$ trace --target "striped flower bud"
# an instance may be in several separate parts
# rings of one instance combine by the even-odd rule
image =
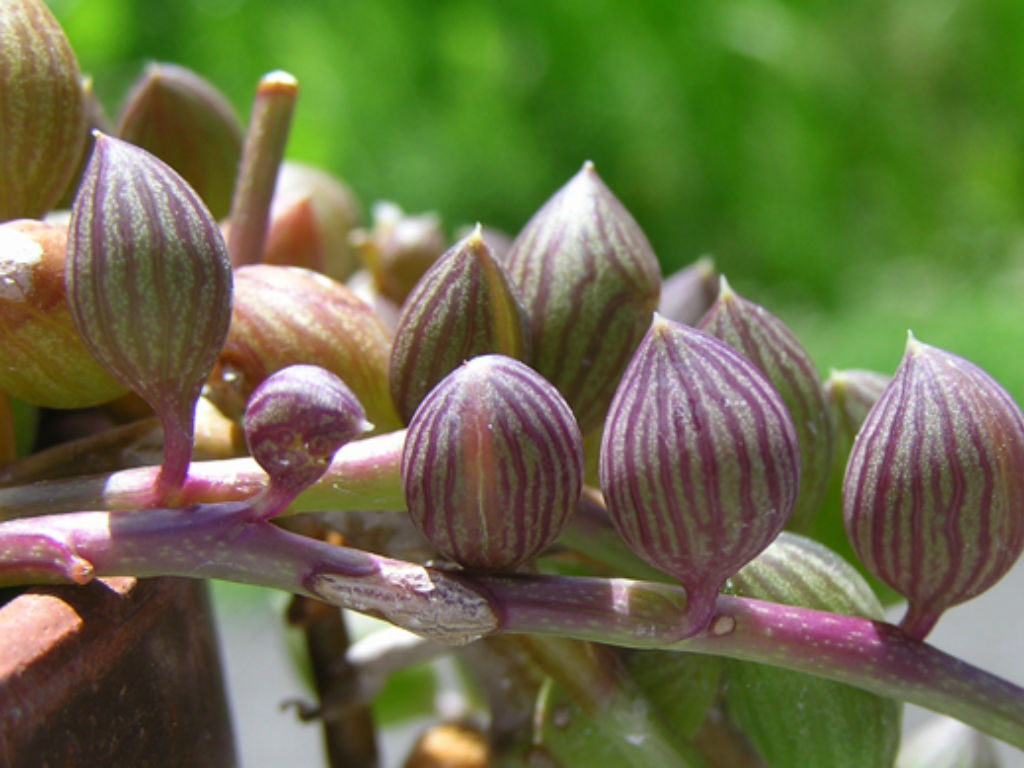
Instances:
[[[853,548],[868,571],[908,599],[908,610],[900,625],[911,637],[925,638],[943,611],[980,593],[1002,578],[1024,550],[1024,456],[1024,416],[1005,390],[980,368],[950,353],[917,341],[910,335],[902,361],[894,377],[866,418],[852,449],[843,490],[844,523]]]
[[[390,387],[393,400],[403,420],[408,421],[423,398],[441,379],[465,360],[488,353],[496,353],[520,359],[526,358],[528,319],[504,269],[484,242],[478,229],[447,251],[429,269],[406,300],[395,332],[390,365]]]
[[[854,687],[805,674],[754,663],[730,660],[725,662],[725,708],[731,721],[736,724],[769,768],[787,768],[828,766],[832,768],[889,768],[893,763],[900,740],[901,704]],[[884,611],[872,591],[851,565],[822,545],[810,539],[784,532],[764,551],[729,580],[729,591],[745,597],[884,621]]]
[[[361,264],[350,242],[350,233],[360,220],[359,205],[353,193],[343,182],[320,169],[292,162],[284,162],[279,169],[270,212],[270,221],[263,256],[264,263],[300,266],[315,270],[339,281],[349,278]]]
[[[144,399],[161,419],[166,439],[161,484],[165,491],[178,487],[185,477],[191,452],[195,403],[224,341],[231,314],[231,272],[224,243],[216,223],[194,191],[169,166],[143,150],[122,141],[99,134],[72,210],[65,273],[68,302],[75,325],[92,354],[109,372]]]
[[[112,376],[97,362],[83,342],[71,318],[65,292],[64,278],[67,231],[64,227],[33,220],[17,220],[0,224],[0,357],[5,362],[0,368],[0,389],[29,402],[52,408],[80,408],[107,402],[126,392],[126,387]]]
[[[610,517],[627,544],[645,561],[676,578],[687,590],[688,618],[680,633],[684,637],[700,631],[710,619],[718,591],[726,579],[765,548],[785,526],[795,502],[799,480],[799,448],[792,421],[782,401],[761,372],[734,349],[710,335],[657,316],[623,376],[608,413],[600,453],[600,479]]]
[[[696,325],[715,302],[719,291],[719,276],[710,257],[704,256],[694,263],[678,270],[662,280],[657,312],[670,320],[688,325]]]
[[[765,375],[782,399],[790,413],[799,438],[801,463],[800,490],[788,527],[794,530],[806,530],[819,510],[827,490],[833,455],[833,426],[819,375],[808,353],[784,323],[762,307],[734,293],[723,275],[717,300],[697,327],[724,341],[739,351]]]
[[[500,355],[486,355],[469,360],[443,379],[425,398],[410,422],[402,459],[401,474],[406,501],[413,522],[441,555],[470,568],[508,569],[530,560],[555,540],[576,507],[582,488],[583,459],[581,437],[570,409],[555,388],[523,363]]]
[[[824,390],[835,428],[836,460],[844,459],[868,414],[890,382],[891,377],[872,371],[857,369],[833,371],[824,383]]]
[[[210,396],[226,413],[237,415],[256,386],[275,371],[293,364],[319,365],[338,376],[350,387],[365,409],[368,417],[381,431],[397,428],[400,423],[391,400],[388,384],[389,336],[370,308],[343,285],[318,273],[297,267],[257,264],[237,268],[234,273],[234,302],[229,333],[209,382]]]
[[[241,154],[242,138],[241,125],[230,103],[214,86],[187,68],[173,64],[150,63],[126,98],[117,122],[116,134],[120,138],[145,149],[161,159],[177,171],[200,196],[216,218],[222,218],[229,213],[234,182]]]
[[[373,227],[369,230],[353,230],[351,241],[363,263],[372,276],[379,292],[401,305],[425,272],[445,250],[445,238],[438,215],[431,213],[408,216],[396,203],[380,202],[373,206]]]
[[[75,169],[85,138],[85,111],[80,72],[74,54],[62,29],[42,0],[3,0],[0,4],[0,221],[18,218],[37,218],[54,206],[67,186]]]
[[[531,323],[533,367],[555,385],[571,405],[584,433],[600,425],[619,379],[650,323],[659,295],[660,268],[649,243],[631,215],[597,175],[593,164],[589,162],[533,216],[515,240],[506,259],[507,269],[524,302]]]
[[[275,372],[258,386],[247,403],[245,414],[245,434],[251,455],[270,477],[268,490],[259,503],[262,516],[269,517],[279,512],[298,494],[322,476],[336,451],[343,445],[373,427],[366,420],[362,407],[352,391],[335,375],[318,366],[294,365]]]

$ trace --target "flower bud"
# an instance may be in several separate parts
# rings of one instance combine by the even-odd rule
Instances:
[[[234,272],[234,301],[230,330],[209,382],[210,396],[226,414],[236,414],[257,385],[275,371],[293,364],[311,364],[326,368],[344,381],[363,405],[369,418],[380,431],[397,428],[400,423],[391,400],[388,384],[389,336],[370,308],[341,284],[313,271],[295,267],[258,264],[237,268]]]
[[[353,230],[351,241],[365,266],[372,275],[380,292],[400,305],[425,272],[445,250],[445,238],[437,214],[406,215],[395,203],[381,202],[373,206],[373,226],[371,230]]]
[[[337,376],[317,366],[293,365],[275,372],[256,388],[248,402],[245,413],[245,434],[251,455],[270,477],[270,487],[267,498],[274,499],[264,511],[266,517],[276,514],[303,490],[323,476],[336,450],[373,426],[366,421],[362,407],[353,393]]]
[[[0,221],[18,218],[39,218],[56,203],[67,186],[80,155],[85,137],[85,114],[80,72],[73,52],[59,24],[41,0],[5,0],[0,6]]]
[[[601,424],[622,372],[648,327],[658,300],[660,269],[648,241],[628,211],[599,178],[590,161],[531,218],[514,242],[506,260],[507,269],[523,300],[532,325],[532,365],[559,389],[572,407],[584,433]]]
[[[868,571],[906,597],[910,605],[900,627],[913,638],[925,637],[943,611],[984,591],[1005,575],[1024,549],[1024,418],[1008,393],[980,368],[950,353],[917,341],[910,335],[902,361],[894,377],[868,415],[853,445],[843,488],[844,523],[853,548]]]
[[[797,766],[828,766],[838,768],[884,768],[892,765],[900,740],[901,703],[840,683],[756,663],[730,660],[725,663],[725,708],[731,721],[737,725],[769,768]],[[729,591],[744,597],[879,620],[884,620],[883,609],[865,581],[848,563],[819,543],[805,537],[783,532],[771,545],[729,580]]]
[[[233,187],[241,154],[242,132],[240,123],[230,103],[214,86],[187,68],[173,64],[150,63],[136,82],[125,101],[117,122],[116,134],[120,138],[145,149],[175,169],[196,191],[216,218],[226,216],[230,209]]]
[[[73,321],[90,351],[109,372],[143,398],[161,419],[165,434],[165,458],[162,476],[165,490],[183,481],[191,450],[195,402],[224,342],[231,314],[231,272],[225,246],[216,223],[194,191],[167,165],[145,151],[123,141],[99,134],[72,210],[65,273],[68,301]]]
[[[126,387],[107,372],[92,356],[75,327],[69,311],[65,292],[64,277],[67,228],[33,220],[16,220],[0,224],[0,354],[5,363],[0,368],[0,389],[28,402],[52,408],[80,408],[107,402],[126,392]]]
[[[836,460],[844,459],[869,412],[890,382],[891,377],[872,371],[856,369],[837,371],[833,370],[824,384],[824,390],[835,428]]]
[[[305,267],[323,273],[336,280],[345,280],[354,273],[361,263],[349,241],[351,231],[360,220],[359,206],[353,193],[339,180],[318,168],[285,161],[279,170],[270,212],[271,219],[264,248],[263,263]]]
[[[681,629],[683,638],[702,629],[712,615],[716,595],[726,579],[765,548],[785,526],[795,502],[799,480],[799,447],[792,422],[781,399],[761,372],[731,347],[710,335],[656,316],[623,376],[608,413],[600,453],[600,479],[608,511],[620,535],[641,558],[680,581],[687,592],[687,623]]]
[[[657,312],[672,321],[688,325],[696,325],[715,302],[719,291],[719,276],[710,257],[704,256],[694,263],[675,272],[662,280]]]
[[[505,271],[482,239],[479,229],[447,251],[431,266],[406,300],[395,332],[390,365],[390,387],[393,400],[402,418],[408,421],[425,395],[446,375],[464,361],[482,354],[496,353],[520,359],[526,358],[528,319]]]
[[[807,529],[820,508],[828,486],[833,454],[833,428],[821,381],[813,362],[801,344],[783,322],[762,307],[736,294],[722,276],[718,299],[698,325],[700,329],[721,339],[740,352],[762,372],[782,398],[792,418],[800,444],[801,471],[799,493],[788,527],[794,530]]]
[[[508,569],[530,560],[555,540],[576,507],[582,490],[583,455],[581,437],[571,411],[555,388],[524,363],[499,355],[487,355],[470,359],[442,380],[425,398],[411,420],[402,457],[401,474],[406,501],[412,520],[439,553],[468,568]]]

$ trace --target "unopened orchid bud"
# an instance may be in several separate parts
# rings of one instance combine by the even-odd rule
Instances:
[[[409,425],[400,472],[411,519],[440,554],[468,568],[509,569],[532,559],[555,540],[579,502],[582,486],[583,460],[581,436],[570,409],[555,388],[523,363],[501,355],[486,355],[469,360],[443,379],[420,404]]]
[[[782,321],[759,305],[736,294],[722,276],[718,299],[697,326],[724,341],[744,355],[765,375],[782,399],[790,413],[799,438],[801,463],[800,490],[788,527],[794,530],[806,530],[819,510],[827,490],[833,455],[833,425],[820,378],[814,365],[805,349]]]
[[[843,489],[844,524],[852,546],[868,571],[908,599],[908,608],[900,627],[917,640],[926,636],[943,611],[988,589],[1010,569],[1024,548],[1024,416],[1007,392],[984,371],[960,357],[920,342],[911,336],[896,374],[867,417],[852,448]]]
[[[515,240],[506,259],[507,269],[523,300],[532,325],[532,365],[559,389],[574,410],[582,430],[587,432],[601,424],[619,379],[646,330],[658,301],[660,270],[651,246],[631,215],[598,176],[590,161],[533,216]]]
[[[16,220],[0,224],[0,355],[5,363],[0,368],[0,389],[28,402],[52,408],[80,408],[107,402],[124,393],[127,388],[100,365],[89,351],[75,327],[67,303],[64,281],[67,228],[34,220]]]
[[[673,321],[688,325],[696,325],[715,302],[719,292],[719,276],[710,257],[704,256],[694,263],[676,271],[662,280],[658,309],[659,314]]]
[[[199,195],[216,218],[225,217],[230,209],[232,193],[242,148],[242,128],[231,104],[214,86],[189,69],[175,64],[150,63],[126,98],[117,122],[116,136],[145,149],[165,162],[181,175]]]
[[[312,269],[340,281],[349,278],[361,264],[350,242],[350,233],[360,220],[359,206],[354,194],[343,182],[320,169],[292,162],[286,162],[280,167],[271,204],[270,218],[263,258],[264,263],[297,266]]]
[[[725,710],[769,768],[790,768],[794,766],[832,766],[836,768],[885,768],[892,765],[900,741],[901,703],[851,686],[757,663],[731,660],[725,662]],[[850,564],[824,546],[804,536],[783,532],[771,545],[730,579],[727,591],[744,597],[883,621],[885,612],[869,586]]]
[[[430,268],[406,300],[395,332],[390,365],[390,384],[392,397],[400,415],[407,422],[425,395],[446,375],[464,361],[483,354],[496,353],[524,360],[528,349],[528,319],[504,269],[481,238],[479,229],[447,251]]]
[[[209,383],[210,396],[226,413],[237,414],[257,385],[275,371],[293,364],[312,364],[325,368],[341,378],[363,404],[368,418],[381,432],[396,428],[400,425],[388,388],[389,335],[369,307],[343,285],[321,274],[303,268],[258,264],[237,268],[234,273],[234,303],[230,329]]]
[[[872,371],[857,369],[836,371],[834,369],[824,383],[824,392],[832,415],[837,449],[835,450],[836,459],[845,461],[846,455],[868,414],[890,382],[892,377]]]
[[[380,202],[373,206],[373,225],[371,230],[354,230],[350,239],[364,265],[373,277],[379,291],[400,306],[422,276],[445,249],[445,238],[438,215],[431,213],[408,216],[396,203]]]
[[[85,135],[85,110],[78,64],[65,34],[42,0],[4,0],[0,5],[0,221],[21,218],[38,218],[55,205],[69,183],[81,153]]]
[[[215,221],[198,196],[174,170],[147,152],[126,142],[99,134],[72,211],[65,274],[68,301],[73,321],[90,351],[111,374],[142,397],[161,419],[165,437],[165,456],[160,482],[165,493],[174,490],[184,479],[191,453],[195,403],[224,342],[231,315],[231,271],[224,242]]]
[[[248,402],[245,413],[245,434],[251,455],[270,477],[269,489],[261,504],[261,511],[266,517],[278,513],[297,495],[324,474],[336,450],[372,427],[366,420],[362,407],[352,391],[335,375],[318,366],[293,365],[275,372],[256,388]]]
[[[726,579],[765,548],[784,527],[793,509],[799,481],[799,447],[792,421],[780,397],[757,367],[727,344],[703,332],[657,316],[623,376],[608,413],[600,453],[600,481],[611,520],[628,545],[645,561],[676,578],[687,591],[687,622],[680,629],[682,637],[700,631],[710,619],[718,591]]]

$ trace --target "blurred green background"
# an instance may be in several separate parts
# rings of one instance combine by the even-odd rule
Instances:
[[[287,3],[259,0],[52,0],[52,6],[111,115],[146,60],[172,61],[191,67],[222,88],[244,117],[258,76],[282,68],[298,77],[302,89],[287,155],[324,166],[347,180],[365,204],[391,198],[410,211],[437,210],[449,228],[478,220],[513,232],[589,158],[645,229],[667,272],[710,252],[738,292],[767,306],[795,328],[822,369],[861,366],[893,371],[909,327],[924,341],[951,349],[985,366],[1023,400],[1024,294],[1024,4],[1016,0],[862,0],[852,3],[763,0],[568,0],[480,2],[465,0],[315,0]]]

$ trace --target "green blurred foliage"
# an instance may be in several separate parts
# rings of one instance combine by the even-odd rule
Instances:
[[[389,197],[411,210],[436,209],[450,226],[479,220],[513,231],[589,157],[645,228],[667,271],[709,251],[738,285],[763,284],[785,298],[834,308],[851,265],[924,257],[974,271],[998,268],[1021,236],[1020,213],[1024,174],[1024,5],[1015,0],[862,0],[856,3],[784,0],[587,0],[482,0],[312,0],[290,3],[256,0],[54,0],[50,1],[108,109],[115,112],[123,91],[149,58],[190,66],[222,87],[244,116],[257,77],[277,67],[297,75],[302,89],[289,156],[323,165],[346,178],[365,202]]]

